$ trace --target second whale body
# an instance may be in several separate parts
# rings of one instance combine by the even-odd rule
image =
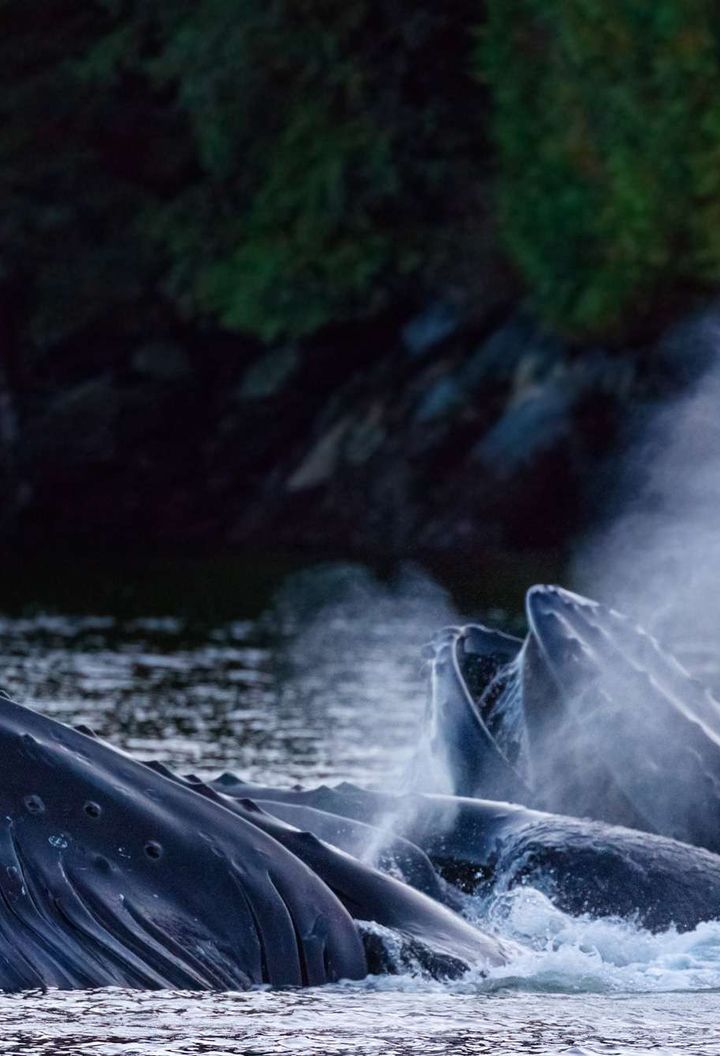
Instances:
[[[459,795],[509,799],[546,810],[608,821],[720,851],[720,704],[658,642],[628,618],[597,603],[557,587],[534,587],[526,595],[528,633],[524,641],[475,625],[448,629],[437,636],[432,647],[432,692],[425,751],[441,761],[445,789]]]
[[[720,855],[664,837],[615,825],[528,809],[517,804],[432,794],[387,795],[348,785],[310,789],[279,789],[248,785],[227,774],[216,784],[229,796],[255,800],[266,812],[289,819],[328,841],[347,844],[348,834],[342,823],[348,818],[361,827],[353,831],[354,853],[361,857],[381,846],[395,829],[429,862],[445,883],[434,895],[454,907],[462,907],[462,893],[491,897],[524,885],[541,890],[558,908],[573,915],[632,918],[648,930],[690,930],[703,921],[720,918]],[[410,884],[424,882],[424,874],[410,857],[392,863]]]

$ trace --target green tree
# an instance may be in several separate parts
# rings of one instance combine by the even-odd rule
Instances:
[[[206,319],[268,339],[310,332],[331,320],[372,312],[417,283],[431,259],[442,254],[441,238],[459,186],[475,179],[484,158],[481,88],[469,76],[472,41],[468,29],[476,9],[469,0],[333,3],[323,0],[50,0],[39,8],[22,0],[0,0],[0,138],[2,265],[6,276],[21,276],[26,290],[28,331],[39,344],[53,344],[109,319],[122,330],[143,327],[167,310],[192,321]]]
[[[498,153],[498,198],[502,236],[542,315],[556,326],[579,335],[609,331],[650,310],[668,289],[717,283],[720,273],[720,14],[714,0],[615,0],[489,0],[479,55],[480,70],[490,87],[494,102],[493,130]]]

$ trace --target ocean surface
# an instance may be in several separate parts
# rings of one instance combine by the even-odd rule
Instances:
[[[417,737],[426,701],[421,647],[435,628],[458,618],[447,595],[423,574],[409,569],[388,586],[360,568],[334,566],[293,575],[252,613],[238,603],[242,618],[214,621],[189,611],[150,616],[29,609],[0,617],[1,682],[17,699],[66,722],[86,724],[135,755],[206,777],[228,769],[248,779],[285,785],[349,780],[399,788]],[[491,1054],[720,1054],[720,923],[705,923],[691,933],[650,935],[628,922],[571,918],[559,912],[538,892],[523,889],[478,909],[487,927],[523,943],[525,951],[508,966],[445,984],[415,975],[376,978],[312,990],[229,994],[147,993],[113,990],[0,996],[0,1054],[29,1054],[264,1056],[272,1054],[412,1056]],[[522,624],[510,613],[486,610],[472,614],[511,629]],[[711,656],[696,659],[705,677],[717,676]]]

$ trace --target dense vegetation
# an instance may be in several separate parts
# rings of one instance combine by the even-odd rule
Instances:
[[[720,279],[720,12],[713,0],[613,0],[488,0],[488,21],[479,58],[492,89],[495,107],[494,128],[499,154],[499,203],[504,239],[542,314],[557,326],[581,334],[615,328],[649,311],[662,296],[682,288],[715,283]]]
[[[51,342],[103,315],[130,304],[147,316],[144,300],[158,294],[185,317],[214,319],[229,328],[254,332],[265,338],[310,332],[329,320],[377,309],[430,263],[441,270],[450,240],[443,232],[462,190],[484,167],[482,90],[469,76],[472,42],[466,30],[474,5],[465,0],[331,3],[326,0],[154,0],[153,4],[82,0],[48,0],[40,9],[21,0],[3,0],[1,24],[2,82],[0,159],[5,185],[1,199],[5,275],[23,276],[33,335]]]
[[[328,322],[376,312],[388,304],[447,288],[473,301],[473,282],[494,233],[490,218],[498,201],[501,239],[531,298],[549,322],[570,333],[606,332],[650,308],[670,288],[711,286],[720,275],[720,17],[712,0],[616,0],[486,0],[485,5],[467,0],[347,0],[94,0],[0,0],[0,270],[3,318],[19,332],[21,347],[47,349],[69,342],[128,340],[184,324],[218,326],[271,340],[310,333]]]

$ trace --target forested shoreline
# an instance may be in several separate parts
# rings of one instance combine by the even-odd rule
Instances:
[[[1,536],[41,547],[50,538],[117,545],[285,545],[397,554],[563,544],[597,502],[598,481],[627,424],[627,408],[679,388],[695,368],[677,350],[676,324],[713,300],[720,272],[720,18],[709,0],[662,0],[648,7],[629,0],[541,0],[292,2],[49,0],[40,7],[9,0],[0,9],[1,270],[0,275],[0,449],[4,497]]]

